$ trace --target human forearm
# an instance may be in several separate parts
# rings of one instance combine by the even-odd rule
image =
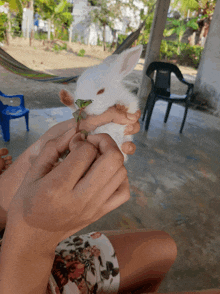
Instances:
[[[30,234],[28,236],[26,228],[24,234],[20,229],[16,228],[8,229],[6,226],[1,254],[0,273],[0,284],[1,294],[46,294],[48,282],[55,255],[54,245],[51,251],[44,250],[39,238],[39,236],[35,239],[34,235]]]
[[[39,149],[42,143],[38,141],[30,147],[17,158],[13,163],[0,177],[0,188],[1,186],[0,193],[0,227],[2,227],[6,222],[7,212],[11,201],[17,190],[20,186],[27,172],[31,165],[30,159],[33,154],[34,150],[35,150]]]

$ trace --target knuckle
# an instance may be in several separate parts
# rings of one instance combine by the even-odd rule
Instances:
[[[57,141],[57,139],[53,139],[55,138],[48,140],[45,145],[46,149],[48,147],[52,147],[56,145]]]
[[[87,141],[83,141],[85,142],[78,142],[80,143],[84,143],[81,145],[85,147],[84,148],[90,152],[91,152],[95,154],[97,153],[97,148],[91,143]]]
[[[122,169],[122,175],[125,177],[123,178],[127,178],[128,173],[127,170],[124,165],[120,168]]]
[[[114,160],[115,161],[120,165],[120,166],[124,164],[124,157],[121,151],[117,148],[118,149],[114,149],[112,153]]]
[[[106,133],[102,133],[100,134],[104,140],[109,141],[114,141],[110,135]]]

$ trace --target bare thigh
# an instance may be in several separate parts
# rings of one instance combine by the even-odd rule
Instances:
[[[133,292],[138,289],[143,289],[147,290],[149,287],[151,292],[158,290],[159,286],[175,260],[177,255],[177,248],[175,242],[168,233],[161,231],[148,231],[145,229],[138,230],[116,231],[100,231],[108,237],[115,250],[119,265],[120,275],[120,282],[119,293],[124,293]]]

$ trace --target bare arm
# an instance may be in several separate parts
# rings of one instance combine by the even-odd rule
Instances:
[[[33,234],[34,232],[27,227],[22,225],[16,226],[7,225],[4,237],[1,255],[0,272],[0,284],[1,294],[47,294],[47,287],[53,264],[55,255],[54,246],[50,252],[43,252],[41,244],[37,247],[36,246],[39,240],[39,236],[35,241]],[[21,235],[22,237],[22,243],[21,240]]]

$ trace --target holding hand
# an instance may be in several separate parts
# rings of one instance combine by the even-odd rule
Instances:
[[[100,134],[87,137],[87,141],[82,141],[80,132],[74,135],[75,130],[71,129],[57,138],[48,141],[40,153],[34,161],[22,184],[11,202],[8,213],[9,223],[16,224],[16,223],[23,224],[26,231],[31,230],[35,235],[40,229],[41,242],[48,245],[53,238],[54,245],[99,219],[106,214],[119,206],[129,200],[130,196],[127,172],[123,164],[124,160],[123,156],[113,139],[108,134]],[[65,160],[55,167],[60,155],[67,149],[71,150]]]

